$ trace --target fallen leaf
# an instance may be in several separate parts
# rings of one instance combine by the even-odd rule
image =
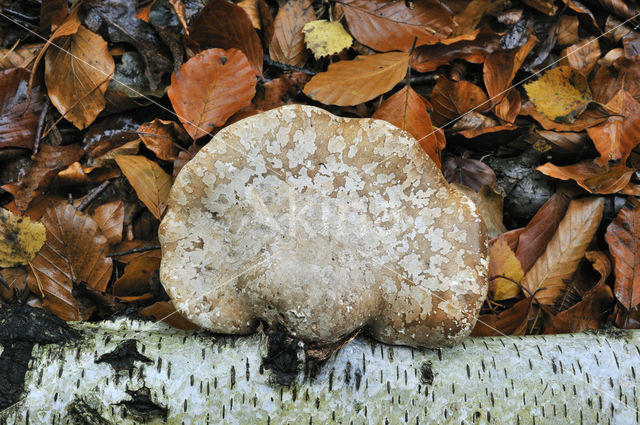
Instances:
[[[68,10],[68,1],[64,0],[44,0],[41,2],[40,17],[40,24],[41,28],[54,29],[63,23],[67,16]]]
[[[278,62],[294,66],[303,66],[308,56],[308,51],[305,50],[304,37],[302,30],[306,23],[316,20],[316,16],[312,6],[311,0],[288,0],[278,11],[274,23],[274,32],[269,45],[269,52],[272,59]]]
[[[613,305],[614,299],[611,288],[603,283],[600,283],[590,290],[586,292],[581,301],[570,308],[557,314],[544,329],[544,334],[571,333],[582,332],[588,329],[599,329],[606,320],[608,313]]]
[[[573,158],[585,149],[586,134],[574,132],[559,132],[544,130],[536,130],[535,134],[542,137],[539,138],[535,137],[534,148],[541,152],[548,152],[550,151],[555,154],[564,155]]]
[[[316,20],[305,24],[302,30],[307,48],[311,51],[316,59],[335,54],[351,46],[353,40],[351,36],[344,28],[340,22],[331,22],[324,20]]]
[[[511,88],[498,104],[495,105],[494,109],[494,113],[503,123],[513,124],[520,112],[521,108],[521,97],[519,92],[515,88]]]
[[[587,133],[594,143],[601,156],[595,161],[601,166],[605,166],[618,163],[625,164],[629,156],[631,151],[640,141],[640,103],[633,98],[630,93],[623,89],[618,92],[616,96],[608,102],[607,107],[623,116],[616,115],[609,117],[608,120],[601,124],[587,129]]]
[[[142,156],[132,155],[121,155],[114,157],[117,163],[140,199],[154,216],[160,221],[167,205],[167,201],[172,183],[171,178],[158,164]]]
[[[124,221],[124,203],[119,200],[103,204],[96,208],[92,216],[98,225],[102,233],[106,238],[110,246],[121,242],[123,233]]]
[[[257,76],[262,76],[263,55],[262,44],[245,9],[226,0],[210,0],[200,11],[190,24],[189,31],[191,39],[197,42],[202,49],[217,48],[228,50],[234,48],[243,52],[251,64]]]
[[[415,138],[440,169],[441,164],[440,153],[444,147],[439,141],[434,130],[427,110],[430,106],[425,99],[409,87],[406,86],[387,99],[371,117],[375,119],[382,119],[407,132]]]
[[[520,287],[517,283],[521,281],[524,275],[522,268],[515,254],[511,249],[506,241],[503,237],[498,237],[489,248],[489,296],[495,301],[502,301],[508,299],[517,297],[520,293]]]
[[[615,61],[610,66],[604,66],[599,68],[590,82],[591,87],[594,99],[601,103],[606,104],[618,94],[620,90],[626,90],[636,101],[640,101],[640,56],[637,57],[630,59],[623,57]]]
[[[557,231],[559,225],[566,212],[569,205],[569,198],[561,193],[556,193],[546,201],[519,235],[516,254],[524,272],[528,272],[535,262],[543,253],[547,245]]]
[[[8,285],[8,288],[1,284],[0,285],[0,298],[9,303],[17,301],[16,298],[16,292],[22,295],[27,287],[27,272],[25,267],[13,267],[11,268],[4,268],[0,269],[0,273]]]
[[[616,217],[607,228],[605,239],[609,247],[613,259],[615,278],[614,291],[617,299],[628,312],[640,304],[640,204],[635,198],[629,197],[627,203],[620,211]]]
[[[99,36],[81,25],[76,33],[58,42],[59,48],[49,49],[45,57],[45,81],[51,102],[65,118],[71,122],[79,129],[83,129],[92,123],[105,106],[104,94],[115,70],[115,65],[113,59],[108,50],[107,43]]]
[[[28,264],[44,244],[46,237],[45,227],[40,223],[31,221],[28,217],[23,217],[17,216],[4,208],[0,208],[0,268],[13,267]]]
[[[82,185],[94,185],[120,176],[120,172],[116,169],[111,168],[93,167],[94,166],[84,167],[78,162],[74,162],[65,169],[61,170],[56,176],[54,181],[53,186]]]
[[[176,311],[172,303],[168,301],[159,301],[139,311],[140,315],[153,317],[157,320],[180,329],[187,330],[196,330],[200,328],[198,326],[190,322]]]
[[[442,170],[445,179],[450,183],[457,183],[469,187],[478,193],[484,185],[494,187],[497,180],[494,171],[487,165],[479,160],[455,157],[448,157],[445,161]]]
[[[255,94],[256,79],[250,64],[245,55],[237,49],[231,49],[227,51],[220,49],[209,49],[198,54],[187,61],[178,72],[172,75],[171,82],[168,94],[174,109],[186,130],[194,140],[205,135],[215,127],[221,127],[229,117],[243,107],[248,105]]]
[[[489,186],[483,186],[478,193],[471,188],[453,183],[452,186],[461,191],[475,203],[478,212],[486,226],[487,234],[490,239],[495,237],[507,231],[503,223],[503,212],[504,194],[502,190],[499,192]]]
[[[147,148],[153,152],[159,159],[170,161],[175,159],[178,153],[178,148],[175,144],[179,141],[186,141],[188,137],[183,128],[173,121],[167,121],[157,118],[152,121],[143,124],[138,128],[137,133]]]
[[[471,334],[473,336],[494,336],[517,335],[524,335],[527,325],[529,314],[531,310],[532,301],[529,297],[519,301],[514,305],[498,314],[484,314],[479,316],[474,329]]]
[[[141,141],[140,139],[137,139],[115,148],[96,158],[92,159],[92,163],[97,167],[111,167],[116,165],[115,160],[115,156],[128,155],[134,155],[139,152],[139,148]]]
[[[552,16],[556,14],[558,8],[555,4],[555,0],[524,0],[525,4],[536,9],[545,14]]]
[[[246,13],[250,20],[253,27],[258,30],[262,28],[260,14],[258,7],[258,0],[243,0],[238,2],[238,6],[242,8]]]
[[[591,92],[585,77],[579,72],[568,66],[561,66],[546,72],[542,77],[535,81],[524,85],[527,94],[538,110],[552,120],[572,124],[593,100]]]
[[[557,166],[550,163],[546,163],[536,169],[546,175],[563,180],[574,180],[579,185],[589,192],[596,194],[609,194],[621,191],[629,182],[635,170],[625,167],[622,163],[617,164],[612,167],[602,167],[592,160],[586,160],[566,166]]]
[[[33,44],[28,44],[22,45],[14,49],[0,48],[0,70],[6,70],[12,68],[20,68],[31,69],[37,55],[42,49],[44,45],[43,43],[37,43]]]
[[[326,72],[317,73],[304,87],[304,93],[312,99],[325,104],[331,104],[341,106],[347,106],[356,105],[372,99],[390,90],[404,78],[407,71],[409,55],[403,52],[392,52],[365,56],[361,55],[350,61],[341,61],[331,64]]]
[[[456,36],[463,35],[475,30],[485,14],[491,14],[499,11],[507,4],[506,0],[473,0],[467,4],[463,12],[461,12],[454,16],[454,20],[457,24],[451,36]]]
[[[160,259],[155,257],[147,256],[139,257],[131,261],[125,268],[123,275],[114,282],[112,294],[125,302],[132,302],[139,301],[152,297],[151,293],[152,289],[150,283],[152,275],[160,267]]]
[[[573,15],[562,15],[560,18],[560,23],[558,27],[557,38],[557,45],[564,46],[571,45],[579,41],[579,36],[578,32],[579,24],[579,20],[577,16]]]
[[[90,311],[82,306],[73,295],[74,287],[84,285],[101,292],[105,291],[113,269],[111,259],[105,256],[108,245],[97,224],[92,218],[78,211],[66,202],[50,207],[40,221],[46,227],[47,239],[44,245],[30,264],[28,281],[29,287],[33,293],[43,298],[45,308],[65,320],[83,320],[88,318]]]
[[[592,36],[562,50],[560,54],[561,59],[559,64],[563,66],[569,66],[586,76],[588,76],[593,68],[596,64],[601,55],[600,48],[597,40]]]
[[[553,306],[557,298],[567,290],[567,286],[576,271],[579,264],[600,223],[604,207],[604,198],[586,198],[584,199],[571,201],[564,217],[560,223],[555,234],[548,244],[544,252],[525,275],[521,282],[526,296],[535,298],[536,302],[544,306]]]
[[[484,27],[482,27],[471,33],[450,39],[442,40],[438,44],[420,46],[415,49],[412,58],[411,65],[417,72],[432,72],[439,66],[448,64],[457,59],[462,59],[472,63],[482,63],[487,55],[499,48],[499,43],[500,35]]]
[[[433,107],[432,119],[435,125],[441,127],[460,117],[469,111],[476,109],[481,112],[487,111],[492,107],[485,92],[479,87],[468,81],[451,81],[444,77],[439,77],[432,91],[430,100]]]
[[[483,67],[483,79],[488,93],[491,100],[494,105],[499,104],[508,93],[516,90],[509,90],[514,77],[524,62],[527,56],[539,41],[535,36],[530,36],[524,45],[518,48],[505,50],[500,49],[493,52],[486,57]]]
[[[258,87],[256,91],[256,95],[253,99],[252,104],[259,110],[265,111],[294,102],[295,98],[301,91],[304,86],[309,80],[310,76],[301,72],[294,71],[284,73],[279,77],[267,82]]]
[[[10,148],[33,149],[38,125],[39,117],[43,107],[43,94],[38,90],[32,90],[30,96],[27,89],[30,72],[20,68],[14,68],[0,72],[0,117],[0,150]]]
[[[609,114],[596,109],[589,107],[576,119],[572,123],[557,122],[550,119],[543,113],[537,110],[529,100],[522,103],[520,114],[523,115],[529,115],[542,125],[542,127],[548,130],[552,130],[570,132],[578,132],[599,124],[608,119]]]
[[[434,0],[423,0],[413,1],[411,7],[402,1],[368,0],[343,0],[339,1],[342,6],[349,30],[354,37],[361,43],[377,51],[386,52],[394,50],[399,50],[408,52],[416,40],[416,46],[433,43],[448,36],[451,32],[454,25],[453,20],[444,7]]]

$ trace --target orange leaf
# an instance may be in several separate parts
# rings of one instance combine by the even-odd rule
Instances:
[[[112,272],[112,260],[105,256],[108,244],[107,240],[102,234],[96,222],[64,201],[49,208],[41,220],[47,230],[47,239],[43,247],[30,264],[28,281],[30,289],[34,294],[43,296],[45,308],[65,320],[84,320],[91,313],[81,306],[73,294],[75,286],[86,284],[90,288],[103,292],[106,288]]]
[[[501,10],[506,2],[505,0],[473,0],[468,3],[463,11],[455,15],[453,19],[457,25],[452,35],[455,36],[463,35],[475,30],[485,14],[492,14]]]
[[[292,103],[310,77],[308,75],[301,72],[294,71],[289,73],[284,73],[279,77],[265,83],[261,86],[253,100],[253,103],[257,109],[265,111],[287,104]]]
[[[210,0],[194,19],[189,28],[190,36],[202,48],[217,48],[228,49],[235,48],[242,51],[252,65],[257,76],[262,76],[263,54],[261,42],[252,24],[251,20],[243,8],[226,0]]]
[[[483,77],[489,96],[494,104],[499,104],[507,94],[507,90],[510,86],[514,77],[529,53],[537,43],[538,39],[534,36],[530,36],[526,43],[519,48],[507,50],[497,50],[488,55],[484,63],[483,72]]]
[[[620,163],[610,168],[601,167],[591,160],[586,160],[567,166],[557,166],[550,163],[546,163],[536,169],[546,175],[563,180],[573,180],[586,190],[592,193],[601,194],[608,194],[620,191],[627,186],[634,171]]]
[[[172,75],[168,94],[172,104],[182,123],[189,134],[194,140],[205,135],[215,127],[223,126],[228,118],[243,107],[248,105],[255,94],[256,79],[250,64],[245,55],[237,49],[231,49],[227,51],[220,49],[210,49],[202,52],[188,60],[181,68],[179,72]]]
[[[490,314],[480,315],[471,336],[492,336],[515,335],[524,335],[532,303],[530,298],[525,298],[514,305],[498,314]]]
[[[521,99],[520,92],[513,88],[507,92],[507,93],[498,104],[495,105],[494,110],[495,115],[504,122],[508,123],[513,124],[516,118],[519,114],[521,109]]]
[[[169,161],[175,159],[178,153],[178,149],[176,145],[176,141],[186,139],[186,133],[182,127],[172,121],[167,121],[157,118],[152,121],[141,125],[137,132],[143,142],[147,148],[155,153],[158,158]]]
[[[630,197],[628,202],[620,211],[614,220],[608,227],[605,235],[605,239],[610,249],[613,260],[616,279],[614,289],[616,298],[628,312],[640,304],[640,203],[634,198]]]
[[[600,223],[604,207],[604,198],[586,198],[584,199],[571,201],[566,213],[559,225],[555,234],[548,244],[544,252],[526,274],[521,283],[527,296],[533,295],[538,303],[544,306],[553,306],[557,298],[561,296],[567,290],[567,286],[577,269],[580,261],[584,256],[588,245],[591,241]]]
[[[117,297],[126,297],[128,301],[137,301],[140,299],[133,299],[151,293],[151,289],[150,280],[154,271],[158,270],[160,263],[160,259],[155,257],[147,256],[143,256],[132,260],[126,267],[123,274],[114,284],[112,294]]]
[[[567,65],[579,71],[586,76],[588,76],[600,57],[601,53],[597,39],[592,36],[562,50],[560,54],[561,60],[559,65]]]
[[[480,111],[486,111],[490,109],[491,105],[485,92],[479,87],[468,81],[461,81],[457,82],[451,81],[444,77],[440,77],[433,88],[430,99],[434,109],[432,115],[434,124],[441,127],[454,120],[472,109],[476,108]]]
[[[312,99],[322,103],[343,106],[358,105],[390,90],[403,79],[407,71],[409,55],[403,52],[392,52],[365,56],[361,55],[350,61],[341,61],[331,64],[326,72],[317,73],[304,87],[304,93]]]
[[[120,155],[115,158],[118,165],[127,178],[132,187],[134,188],[139,198],[156,218],[160,220],[165,209],[171,185],[171,178],[158,164],[142,156],[132,155]]]
[[[604,113],[601,111],[594,108],[588,108],[574,121],[570,123],[561,122],[557,122],[550,119],[543,113],[537,110],[530,101],[527,101],[522,103],[520,114],[523,115],[529,115],[541,124],[545,129],[550,130],[565,131],[578,132],[599,124],[608,119],[609,115]]]
[[[59,42],[61,49],[50,49],[45,56],[45,81],[51,102],[65,118],[74,124],[77,128],[82,129],[91,124],[106,105],[104,95],[115,68],[114,61],[108,50],[106,42],[98,35],[81,25],[76,33]]]
[[[496,301],[502,301],[508,299],[517,297],[520,292],[520,287],[514,282],[520,282],[524,275],[522,268],[514,252],[512,251],[507,242],[503,237],[498,237],[490,247],[489,256],[489,271],[490,283],[489,290],[491,298]],[[502,277],[510,278],[504,280]]]
[[[544,333],[547,334],[583,332],[588,329],[599,329],[601,323],[605,321],[614,301],[613,294],[610,287],[603,283],[600,283],[593,288],[586,292],[581,301],[570,308],[561,312],[554,317],[549,325],[545,328]]]
[[[606,106],[624,116],[610,116],[607,121],[597,126],[587,129],[587,133],[594,143],[601,156],[596,161],[599,165],[604,166],[608,164],[625,163],[631,151],[640,141],[640,103],[633,98],[630,93],[625,90],[620,90],[617,94]]]
[[[161,321],[177,328],[187,330],[195,330],[200,328],[198,326],[190,322],[176,311],[176,310],[172,303],[168,301],[160,301],[162,302],[157,302],[139,311],[140,314],[144,316],[153,316],[157,321]]]
[[[304,36],[302,29],[306,23],[316,20],[316,16],[312,6],[312,0],[289,0],[280,8],[276,16],[274,24],[274,32],[269,45],[269,52],[272,59],[278,62],[294,66],[303,66],[310,53],[305,49]]]
[[[409,133],[416,139],[439,168],[441,166],[440,153],[445,146],[441,146],[433,128],[427,109],[431,106],[425,99],[409,87],[406,86],[387,99],[373,115],[372,118],[384,120]]]
[[[111,245],[118,243],[122,240],[124,217],[124,203],[121,201],[114,201],[98,206],[92,216],[97,223],[108,242]]]
[[[443,6],[434,0],[423,0],[412,3],[412,8],[402,1],[369,0],[340,0],[342,7],[351,34],[361,43],[377,51],[386,52],[394,50],[409,51],[417,38],[416,45],[432,44],[448,36],[451,32],[454,25],[452,18]]]
[[[617,60],[609,66],[600,67],[593,78],[590,83],[593,93],[594,99],[602,103],[608,103],[621,90],[626,90],[638,101],[640,101],[640,56],[636,56],[631,59],[624,57]]]
[[[43,94],[39,91],[32,91],[29,97],[26,88],[30,73],[25,69],[17,68],[0,71],[0,117],[0,149],[11,148],[33,149],[39,118],[43,105]]]

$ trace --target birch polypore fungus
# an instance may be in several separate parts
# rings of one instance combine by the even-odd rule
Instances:
[[[247,334],[255,330],[261,318],[271,326],[282,325],[295,338],[320,345],[333,344],[364,326],[370,335],[382,342],[414,346],[442,346],[455,344],[471,332],[487,291],[487,253],[485,229],[471,200],[447,185],[439,170],[410,135],[381,120],[341,118],[311,106],[290,105],[244,119],[221,130],[182,170],[174,183],[159,233],[163,255],[160,271],[161,281],[177,309],[194,323],[218,333]]]

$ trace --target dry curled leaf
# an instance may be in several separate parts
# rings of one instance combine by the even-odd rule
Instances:
[[[306,23],[316,20],[316,16],[312,6],[311,0],[289,0],[279,9],[274,22],[274,32],[269,45],[269,52],[272,59],[282,63],[294,66],[303,66],[308,56],[308,51],[305,50],[304,37],[302,30]]]
[[[249,62],[246,57],[240,50],[234,49],[227,51],[220,49],[209,49],[198,54],[187,61],[178,72],[172,75],[171,82],[168,94],[174,109],[188,133],[194,140],[207,134],[215,127],[222,126],[228,118],[243,107],[248,105],[255,94],[256,78]]]
[[[635,170],[625,167],[621,162],[611,167],[602,167],[592,160],[585,160],[577,163],[565,166],[557,166],[550,163],[546,163],[536,168],[539,171],[546,175],[563,180],[573,180],[579,185],[589,192],[596,194],[609,194],[618,192],[627,186]]]
[[[403,52],[393,52],[365,56],[361,55],[350,61],[341,61],[331,64],[326,72],[317,73],[304,87],[304,93],[312,99],[322,103],[343,106],[357,105],[372,99],[379,95],[387,92],[403,79],[407,71],[409,55]]]
[[[178,153],[177,142],[187,140],[188,136],[185,132],[183,128],[173,121],[167,121],[157,118],[152,121],[141,125],[138,129],[137,133],[147,148],[156,154],[158,158],[169,161],[174,160]]]
[[[100,205],[96,209],[92,215],[93,218],[97,223],[108,242],[111,245],[121,242],[123,233],[124,215],[124,203],[118,200]]]
[[[17,216],[4,208],[0,208],[0,268],[11,267],[28,264],[41,248],[45,241],[46,236],[44,227],[41,223],[33,222],[27,217],[23,217]]]
[[[489,296],[495,301],[502,301],[508,299],[517,297],[520,292],[520,287],[518,284],[522,279],[524,275],[521,265],[519,261],[507,242],[503,237],[499,237],[490,245],[489,258],[489,276],[490,280],[489,291]]]
[[[477,109],[481,112],[489,110],[491,105],[485,92],[479,87],[468,81],[451,81],[444,77],[440,77],[433,88],[430,99],[433,106],[433,111],[432,116],[434,124],[440,127],[445,125],[458,118],[471,110]]]
[[[112,260],[106,257],[108,242],[101,232],[96,222],[90,217],[78,211],[67,203],[59,203],[49,208],[41,220],[47,231],[47,240],[30,264],[28,283],[32,292],[43,298],[45,308],[65,320],[83,320],[89,317],[90,310],[82,306],[73,293],[76,286],[84,285],[101,292],[105,290],[111,275],[112,267]]]
[[[131,185],[135,190],[139,198],[157,219],[161,219],[163,213],[166,208],[166,204],[171,186],[171,177],[156,163],[142,156],[132,155],[121,155],[114,158]]]
[[[450,157],[445,160],[442,170],[445,179],[450,183],[457,183],[469,187],[478,193],[484,185],[494,187],[497,180],[494,171],[487,165],[479,160],[455,157]]]
[[[532,305],[532,301],[529,297],[519,301],[514,305],[498,314],[484,314],[479,316],[475,327],[471,335],[474,336],[493,336],[516,335],[524,335],[527,327],[527,322]]]

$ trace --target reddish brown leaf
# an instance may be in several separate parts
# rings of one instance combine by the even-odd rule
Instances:
[[[471,336],[493,336],[516,335],[524,335],[527,325],[528,317],[531,310],[532,303],[530,298],[526,298],[521,300],[511,307],[498,314],[490,314],[480,315]]]
[[[47,29],[54,29],[64,22],[67,16],[68,8],[68,1],[64,0],[43,0],[41,4],[40,15],[40,27]]]
[[[606,104],[617,95],[619,91],[623,89],[633,96],[635,100],[640,101],[640,55],[632,59],[621,58],[613,62],[611,65],[599,68],[594,77],[590,83],[594,98],[599,102]]]
[[[573,44],[579,41],[579,37],[578,30],[579,24],[579,20],[577,16],[573,15],[562,15],[560,19],[560,24],[558,25],[557,40],[557,45],[561,46],[565,46]]]
[[[484,63],[483,70],[483,76],[486,88],[490,98],[493,104],[499,104],[507,94],[507,90],[511,85],[513,79],[529,53],[538,42],[536,37],[530,36],[526,43],[519,48],[506,50],[497,50],[488,55]]]
[[[139,198],[157,219],[161,219],[163,213],[165,209],[171,186],[171,178],[158,164],[142,156],[132,155],[120,155],[115,158],[118,165],[127,178],[132,187],[134,188]]]
[[[448,36],[452,31],[454,24],[452,18],[443,7],[435,0],[419,0],[412,3],[412,7],[408,7],[404,1],[368,0],[340,0],[350,32],[359,42],[377,51],[385,52],[394,50],[409,51],[417,38],[416,45],[432,44]]]
[[[269,52],[272,59],[285,64],[296,66],[303,66],[310,53],[305,49],[304,36],[302,29],[306,23],[316,20],[316,16],[312,6],[311,0],[290,0],[281,7],[276,16],[274,24],[274,32],[269,45]]]
[[[563,194],[557,193],[550,197],[539,210],[519,235],[516,255],[520,262],[525,273],[528,272],[535,262],[544,251],[548,243],[556,232],[559,224],[564,216],[569,205],[569,199]]]
[[[614,289],[616,298],[628,312],[640,304],[640,203],[634,198],[629,198],[628,202],[620,211],[612,223],[608,226],[605,239],[610,249],[613,260],[616,279]]]
[[[526,4],[552,17],[556,12],[558,8],[557,7],[554,0],[523,0]]]
[[[0,48],[0,70],[6,70],[12,68],[21,68],[30,69],[32,68],[32,64],[39,52],[43,49],[44,43],[37,43],[33,44],[21,44],[19,47],[10,49],[6,48]]]
[[[464,11],[454,16],[454,20],[457,25],[452,34],[455,38],[455,36],[463,35],[475,30],[485,14],[489,14],[500,11],[504,6],[506,2],[505,0],[473,0],[467,4]]]
[[[84,285],[104,293],[111,275],[112,265],[111,259],[105,256],[108,244],[95,221],[90,217],[83,214],[67,203],[60,203],[48,209],[41,221],[47,229],[47,240],[30,265],[28,284],[32,292],[44,298],[44,307],[65,320],[85,320],[90,312],[81,306],[72,293],[75,286]]]
[[[601,194],[606,194],[615,193],[623,189],[629,182],[634,170],[626,167],[622,164],[617,164],[611,168],[601,167],[592,160],[586,160],[570,165],[561,167],[548,163],[538,167],[536,169],[546,175],[563,180],[573,180],[586,190],[592,193]]]
[[[617,95],[606,105],[623,116],[612,116],[604,123],[587,129],[587,133],[594,143],[601,156],[596,161],[599,165],[604,166],[618,163],[625,164],[628,157],[631,151],[640,141],[640,103],[633,98],[630,93],[625,90],[620,90]]]
[[[497,117],[504,122],[511,124],[513,124],[516,118],[519,114],[521,109],[521,97],[519,92],[514,88],[507,92],[506,96],[494,107],[494,112]]]
[[[451,81],[444,77],[440,77],[434,87],[430,99],[434,109],[432,115],[433,123],[439,127],[443,126],[454,120],[469,111],[475,108],[482,112],[490,109],[491,105],[484,91],[479,87],[468,81],[461,81],[457,82]]]
[[[489,166],[482,162],[474,159],[461,158],[457,157],[448,157],[445,161],[442,170],[445,179],[450,183],[456,183],[464,185],[472,189],[478,193],[483,186],[495,187],[496,177],[494,172]]]
[[[409,87],[406,86],[387,99],[373,115],[372,118],[385,120],[393,125],[406,131],[414,137],[439,167],[441,166],[440,153],[444,147],[440,145],[432,125],[427,109],[430,108],[430,104],[421,96]]]
[[[195,330],[200,328],[198,326],[190,322],[176,311],[172,303],[168,301],[160,301],[162,302],[157,302],[139,311],[140,315],[154,317],[157,321],[161,321],[177,328],[187,330]]]
[[[601,324],[606,320],[607,314],[610,310],[613,304],[614,300],[613,294],[609,286],[602,283],[597,285],[586,293],[581,301],[567,310],[561,312],[555,316],[549,325],[545,328],[544,333],[547,334],[583,332],[588,329],[599,329]]]
[[[350,106],[359,104],[367,101],[390,90],[403,79],[407,71],[409,56],[403,51],[362,56],[362,54],[351,61],[340,61],[330,65],[327,72],[322,72],[314,76],[304,87],[304,93],[312,99],[322,103],[343,106]]]
[[[137,133],[147,148],[156,154],[159,159],[170,161],[175,159],[178,153],[178,148],[175,142],[188,140],[188,136],[185,132],[183,128],[173,121],[167,121],[157,118],[152,121],[141,125],[138,129]]]
[[[443,40],[437,44],[431,45],[424,45],[416,48],[413,54],[411,66],[416,70],[420,72],[430,72],[435,70],[438,66],[447,64],[451,62],[455,59],[463,59],[469,62],[476,63],[482,63],[487,55],[496,50],[499,46],[500,35],[484,27],[477,30],[472,33],[451,39]]]
[[[220,49],[210,49],[202,52],[188,60],[181,68],[179,72],[172,75],[172,81],[168,93],[171,102],[182,123],[189,134],[194,140],[205,135],[215,127],[222,126],[230,116],[243,107],[248,105],[255,94],[256,79],[250,64],[245,55],[237,49],[231,49],[227,51]]]
[[[600,58],[601,54],[598,42],[594,37],[589,37],[577,43],[562,50],[560,54],[561,58],[559,65],[567,65],[579,71],[586,76],[588,76],[598,60]]]
[[[8,302],[12,302],[15,301],[15,292],[22,294],[27,286],[27,272],[25,267],[14,267],[10,268],[6,268],[0,269],[0,273],[5,281],[8,285],[8,288],[1,284],[0,285],[0,298]]]
[[[227,50],[234,48],[242,51],[252,65],[256,75],[262,76],[263,52],[260,40],[253,27],[251,20],[243,8],[226,0],[210,0],[194,19],[189,28],[190,36],[202,49],[213,48],[219,48]]]
[[[35,141],[39,117],[43,106],[43,97],[40,91],[32,90],[30,97],[27,91],[27,82],[29,78],[29,71],[19,68],[14,68],[0,72],[0,117],[0,149],[15,148],[32,149]]]
[[[587,107],[587,108],[576,120],[571,123],[563,123],[554,121],[546,117],[542,112],[538,111],[530,101],[522,103],[521,111],[521,115],[528,115],[532,117],[546,129],[559,131],[578,132],[599,124],[608,119],[609,114],[599,109]]]
[[[90,185],[99,183],[120,176],[120,172],[116,169],[111,168],[91,167],[84,167],[78,162],[74,162],[65,169],[60,171],[55,178],[54,185],[64,186],[67,185]]]
[[[131,261],[126,267],[123,274],[114,284],[112,294],[117,297],[126,302],[133,302],[152,297],[151,290],[150,280],[154,271],[158,270],[160,263],[160,259],[155,257],[147,256],[139,257]]]
[[[297,96],[311,77],[301,72],[293,71],[295,72],[284,73],[279,77],[265,83],[258,88],[256,95],[253,100],[253,103],[258,110],[266,111],[287,104],[292,103],[296,95]]]
[[[124,216],[124,203],[121,201],[114,201],[98,206],[92,216],[98,225],[110,245],[116,244],[122,241]]]
[[[541,152],[546,152],[551,151],[554,153],[566,155],[575,158],[575,154],[577,154],[585,149],[586,134],[573,132],[558,132],[543,130],[538,130],[534,133],[542,137],[535,139],[534,147]]]

